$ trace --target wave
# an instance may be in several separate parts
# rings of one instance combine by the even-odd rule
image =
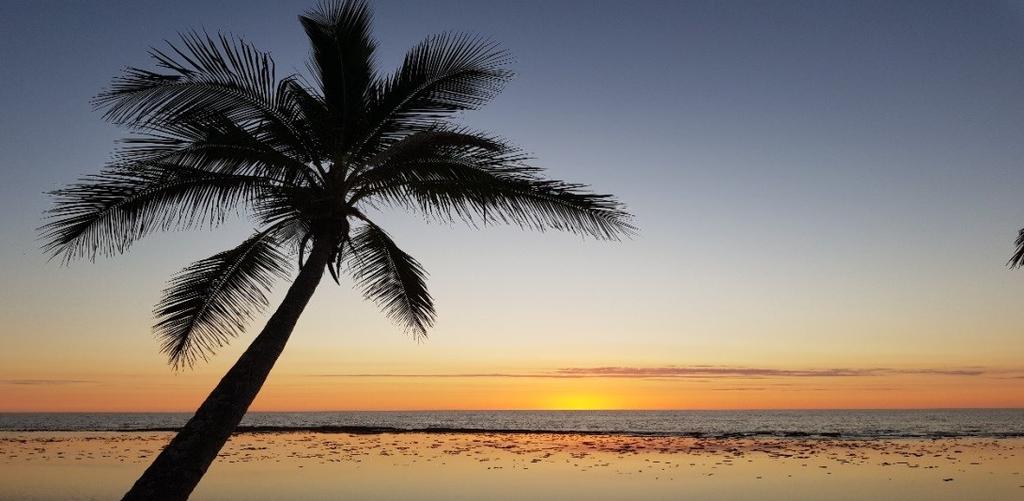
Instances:
[[[969,410],[874,411],[527,411],[301,412],[291,413],[255,412],[246,415],[237,431],[249,433],[279,433],[302,432],[364,434],[405,433],[452,433],[617,435],[707,438],[879,439],[914,439],[970,437],[997,438],[1024,437],[1024,409],[975,409]],[[191,417],[186,413],[44,413],[0,414],[0,431],[52,431],[175,432]]]
[[[626,430],[585,430],[510,428],[439,427],[417,427],[411,428],[383,426],[238,426],[234,434],[259,433],[306,433],[368,435],[387,434],[492,434],[513,435],[517,434],[546,435],[665,437],[708,439],[744,439],[767,438],[868,440],[877,439],[938,439],[961,438],[987,438],[991,439],[1024,438],[1023,432],[937,432],[915,433],[885,432],[854,433],[842,432],[813,432],[782,430],[764,430],[740,432],[725,432],[719,433],[674,431],[670,432],[657,432]],[[29,428],[4,430],[16,432],[107,432],[111,433],[152,432],[178,432],[180,428],[172,427],[74,428],[50,427],[43,430]]]

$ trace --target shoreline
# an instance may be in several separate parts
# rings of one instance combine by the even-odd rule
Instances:
[[[195,493],[194,499],[248,498],[255,499],[355,497],[385,499],[620,499],[624,498],[673,499],[686,494],[700,499],[889,498],[971,499],[1014,499],[1024,495],[1024,438],[919,438],[859,440],[811,438],[707,438],[597,434],[480,432],[327,433],[267,430],[234,434]],[[60,432],[20,432],[0,431],[0,499],[37,499],[108,498],[121,495],[172,436],[173,432],[132,431]]]
[[[681,438],[722,440],[735,439],[795,439],[818,440],[929,440],[952,439],[1013,439],[1024,438],[1024,433],[1012,432],[970,433],[945,433],[941,432],[917,434],[902,433],[884,434],[861,434],[833,432],[769,431],[733,432],[716,434],[700,432],[655,432],[612,430],[575,430],[496,428],[442,427],[407,428],[388,426],[335,425],[306,426],[240,425],[231,435],[305,433],[365,435],[390,434],[497,434],[520,435],[561,435],[647,437]],[[66,428],[34,429],[0,429],[1,433],[177,433],[181,427],[145,427],[139,428],[98,429]]]

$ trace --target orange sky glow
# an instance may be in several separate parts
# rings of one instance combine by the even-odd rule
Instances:
[[[412,374],[338,374],[308,375],[281,373],[273,375],[253,406],[254,411],[492,409],[555,409],[578,410],[607,409],[726,409],[1024,407],[1024,395],[1019,391],[1021,372],[958,370],[942,373],[920,372],[871,371],[864,374],[817,375],[813,372],[775,375],[753,375],[737,374],[706,376],[595,375],[563,377],[563,373]],[[129,378],[99,376],[88,380],[62,379],[23,379],[0,382],[0,411],[185,411],[195,408],[216,380],[215,374],[146,375]]]
[[[338,285],[325,276],[252,410],[940,408],[1024,406],[1024,270],[1006,267],[1024,219],[1024,64],[1024,9],[1011,2],[970,2],[935,9],[930,2],[894,2],[883,12],[860,1],[840,10],[825,2],[608,2],[593,10],[565,2],[437,2],[373,1],[381,71],[397,68],[406,50],[432,34],[451,30],[478,33],[512,51],[516,78],[488,107],[458,118],[459,125],[510,139],[553,178],[588,184],[596,193],[613,193],[636,216],[637,236],[618,242],[593,241],[559,231],[533,232],[507,226],[447,224],[388,207],[360,207],[427,270],[438,319],[423,341],[404,334],[346,278]],[[0,191],[0,411],[193,411],[261,329],[270,312],[252,320],[246,332],[191,369],[171,370],[153,333],[153,311],[169,278],[188,264],[233,247],[253,233],[244,213],[211,231],[157,233],[140,240],[124,255],[62,265],[42,252],[39,228],[54,199],[44,194],[100,170],[130,131],[106,123],[89,101],[127,65],[153,69],[145,50],[194,27],[239,34],[274,57],[279,76],[305,70],[310,46],[294,16],[312,2],[247,2],[245,12],[224,3],[108,2],[19,2],[0,22],[10,43],[0,44],[6,72],[19,78],[0,79],[0,162],[6,176]],[[281,280],[270,298],[271,310],[279,304],[288,285]]]

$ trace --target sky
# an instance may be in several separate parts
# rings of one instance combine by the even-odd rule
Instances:
[[[473,228],[424,222],[416,216],[389,212],[378,216],[402,247],[425,264],[438,311],[438,323],[424,342],[403,334],[348,284],[323,281],[253,410],[434,409],[674,409],[1024,407],[1024,272],[1006,268],[1024,207],[1024,1],[834,2],[378,1],[374,4],[379,68],[392,70],[408,47],[439,31],[467,31],[488,36],[513,53],[516,78],[489,107],[463,116],[463,123],[509,138],[526,149],[553,177],[586,183],[625,201],[641,229],[637,237],[616,244],[506,227]],[[305,1],[202,2],[8,0],[0,4],[0,170],[0,411],[189,411],[197,406],[262,325],[264,316],[208,362],[178,372],[169,367],[152,332],[152,309],[168,277],[189,263],[235,245],[252,229],[244,218],[213,231],[150,236],[124,256],[63,266],[44,257],[36,229],[51,201],[44,193],[101,168],[125,132],[103,122],[88,101],[127,65],[149,66],[146,50],[193,28],[239,34],[274,56],[279,73],[305,72],[307,45],[296,17],[312,4]]]

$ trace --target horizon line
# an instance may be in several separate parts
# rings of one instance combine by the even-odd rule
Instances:
[[[254,410],[246,413],[318,413],[401,412],[409,413],[424,412],[690,412],[775,412],[798,411],[955,411],[978,410],[1015,410],[1024,411],[1024,407],[1004,407],[1000,406],[986,407],[972,407],[836,407],[824,408],[820,407],[766,408],[675,408],[667,409],[645,408],[574,409],[527,408],[517,409],[357,409],[335,410]],[[166,414],[189,413],[193,410],[118,410],[108,411],[86,410],[62,410],[58,411],[36,410],[0,410],[0,414]]]

